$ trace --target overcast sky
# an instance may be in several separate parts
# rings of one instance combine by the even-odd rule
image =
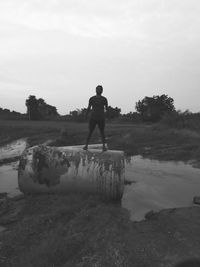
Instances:
[[[95,87],[100,83],[104,88],[104,94],[108,99],[109,105],[120,107],[123,113],[134,111],[135,102],[147,96],[166,94],[173,98],[175,107],[183,111],[188,109],[194,112],[200,112],[200,0],[194,0],[44,0],[0,0],[0,107],[22,112],[26,112],[25,99],[31,94],[39,98],[44,98],[47,103],[56,106],[61,114],[65,114],[74,109],[86,107],[88,103],[88,98],[95,94]]]

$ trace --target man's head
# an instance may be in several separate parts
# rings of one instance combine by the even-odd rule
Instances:
[[[103,87],[100,85],[99,85],[96,87],[96,91],[97,95],[101,95],[103,91]]]

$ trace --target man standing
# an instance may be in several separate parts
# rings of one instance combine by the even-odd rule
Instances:
[[[91,116],[89,122],[89,132],[87,137],[86,144],[83,148],[85,150],[89,149],[88,148],[88,145],[93,132],[97,124],[98,126],[100,131],[103,147],[103,151],[106,151],[105,140],[104,127],[105,129],[105,108],[107,112],[108,110],[108,103],[106,98],[102,96],[103,88],[100,84],[96,88],[96,95],[90,98],[89,101],[89,102],[86,115],[87,116],[91,109],[92,108]]]

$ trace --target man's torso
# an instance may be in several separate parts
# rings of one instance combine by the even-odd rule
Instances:
[[[91,119],[98,120],[104,120],[105,118],[104,107],[108,106],[107,105],[107,99],[104,97],[100,95],[96,95],[92,97],[91,97],[89,101],[89,105],[90,104],[92,108]]]

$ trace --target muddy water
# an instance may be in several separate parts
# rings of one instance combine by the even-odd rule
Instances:
[[[14,162],[8,164],[0,165],[0,193],[5,192],[7,192],[9,196],[13,196],[19,193],[17,176],[18,174],[17,167],[18,169],[18,160]],[[26,141],[25,139],[21,139],[7,145],[0,147],[0,161],[1,161],[19,156],[20,156],[26,147]]]
[[[145,159],[140,156],[135,156],[130,158],[130,162],[126,164],[126,179],[135,182],[130,185],[126,186],[125,189],[122,201],[122,206],[126,208],[130,211],[131,219],[135,221],[143,220],[146,213],[152,210],[157,211],[168,208],[185,207],[193,205],[193,198],[195,195],[200,196],[200,169],[194,168],[190,165],[182,162],[162,162],[155,160]]]
[[[19,189],[18,188],[18,181],[17,177],[18,171],[17,173],[18,162],[13,162],[15,163],[12,163],[0,166],[0,193],[5,192],[7,192],[10,197],[14,196],[20,193]]]

